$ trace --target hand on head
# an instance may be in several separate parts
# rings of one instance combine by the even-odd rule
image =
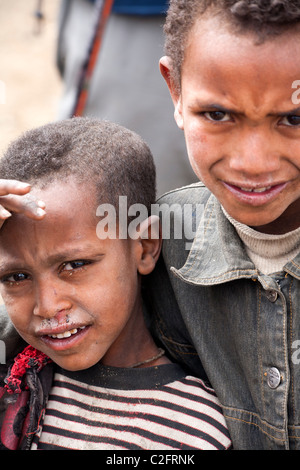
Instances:
[[[40,219],[44,217],[46,213],[45,210],[45,205],[43,201],[38,201],[29,195],[31,188],[30,184],[21,182],[16,180],[11,180],[1,179],[0,182],[0,229],[7,218],[8,219],[13,213],[22,213],[32,219]]]

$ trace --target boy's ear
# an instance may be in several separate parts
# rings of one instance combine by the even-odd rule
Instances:
[[[139,238],[135,241],[138,243],[139,249],[138,272],[143,275],[150,274],[153,270],[158,259],[160,254],[162,242],[161,230],[159,216],[153,215],[146,219],[140,224],[139,231]]]
[[[171,70],[172,72],[172,63],[170,57],[165,56],[160,59],[159,63],[160,71],[168,86],[174,106],[175,110],[174,111],[174,117],[177,124],[179,128],[183,130],[182,106],[181,101],[181,95],[177,87],[174,83],[171,77],[172,77]]]

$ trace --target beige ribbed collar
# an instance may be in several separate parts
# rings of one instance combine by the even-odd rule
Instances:
[[[222,209],[226,217],[235,228],[244,245],[248,255],[258,270],[265,274],[269,274],[282,271],[285,264],[296,256],[300,251],[300,228],[282,235],[277,235],[265,234],[257,231],[246,225],[242,224],[231,217],[222,206]]]

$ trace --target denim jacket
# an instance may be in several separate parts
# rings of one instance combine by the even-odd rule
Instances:
[[[224,215],[219,202],[201,183],[169,192],[159,200],[160,207],[168,208],[177,206],[190,209],[194,219],[201,208],[201,218],[190,247],[183,233],[164,237],[163,254],[154,271],[147,280],[148,290],[146,306],[150,304],[153,332],[173,358],[195,374],[209,381],[219,397],[235,449],[300,449],[300,254],[286,264],[283,271],[266,276],[255,268],[234,228]],[[174,228],[182,214],[177,211],[172,219]]]

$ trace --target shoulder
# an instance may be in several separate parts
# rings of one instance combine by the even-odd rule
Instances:
[[[209,203],[209,199],[215,199],[211,192],[206,188],[202,182],[199,182],[170,191],[159,198],[155,207],[161,221],[163,242],[170,241],[173,247],[174,239],[177,246],[177,240],[180,240],[179,245],[176,249],[178,251],[184,250],[185,255],[187,255],[186,247],[186,243],[190,244],[196,234],[198,225]]]
[[[169,388],[172,395],[172,402],[181,408],[182,417],[185,416],[185,419],[181,418],[181,422],[186,426],[185,432],[189,434],[190,427],[198,432],[194,434],[198,447],[197,448],[218,450],[225,449],[229,449],[231,445],[229,433],[223,413],[221,405],[213,389],[207,385],[202,379],[189,375],[176,382],[168,384],[167,388]]]
[[[211,192],[207,189],[203,183],[199,181],[199,182],[186,186],[172,190],[164,194],[158,198],[157,203],[160,205],[166,203],[180,203],[178,204],[192,203],[194,204],[199,203],[206,204],[211,194]]]
[[[195,400],[199,399],[196,397],[201,397],[209,399],[210,402],[219,405],[219,401],[213,388],[206,382],[202,379],[198,377],[191,375],[185,375],[185,377],[181,379],[182,386],[182,390],[183,390],[190,394]]]

